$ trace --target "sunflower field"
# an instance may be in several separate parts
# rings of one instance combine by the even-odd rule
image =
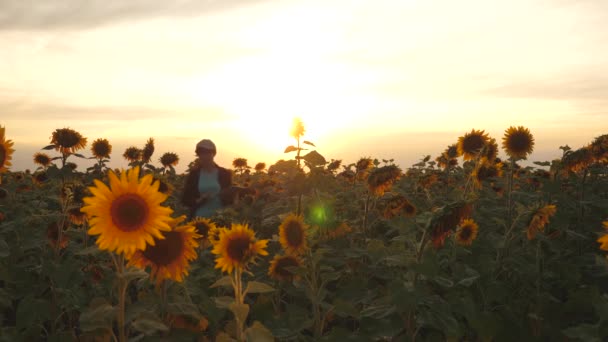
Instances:
[[[250,167],[246,158],[236,158],[232,164],[233,202],[210,217],[189,217],[181,198],[187,173],[178,174],[174,167],[181,161],[175,152],[156,157],[153,137],[142,148],[130,147],[117,156],[107,138],[91,141],[70,127],[54,130],[50,143],[32,157],[38,169],[12,172],[10,160],[20,147],[9,139],[10,128],[0,128],[0,341],[523,341],[606,341],[608,332],[608,135],[590,138],[590,145],[574,148],[560,146],[562,157],[551,161],[524,163],[534,148],[534,135],[525,127],[509,127],[498,141],[477,128],[463,134],[438,157],[427,156],[405,170],[390,160],[363,157],[352,163],[325,159],[314,143],[304,140],[304,125],[298,121],[290,131],[295,143],[285,149],[286,158],[268,166],[262,162]],[[126,170],[113,170],[106,165],[113,158],[125,158],[130,163]],[[95,164],[85,169],[77,163],[90,158]]]

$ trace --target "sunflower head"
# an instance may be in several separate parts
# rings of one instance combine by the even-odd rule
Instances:
[[[279,239],[280,243],[285,250],[287,254],[301,254],[307,249],[307,235],[308,225],[305,224],[302,216],[298,216],[294,214],[289,214],[282,222],[279,228]]]
[[[219,268],[224,272],[231,273],[235,269],[247,269],[248,264],[255,261],[255,258],[259,255],[268,255],[266,248],[268,240],[257,240],[253,231],[245,224],[232,224],[231,229],[221,229],[219,232],[219,240],[213,245],[212,253],[216,255],[216,264],[215,268]]]
[[[269,266],[268,275],[272,278],[279,281],[286,281],[290,282],[298,278],[293,272],[290,268],[298,268],[302,266],[302,261],[299,257],[292,255],[275,255]]]
[[[337,170],[340,167],[342,160],[332,160],[327,166],[327,170],[331,172],[333,172]]]
[[[247,168],[248,166],[248,164],[247,159],[243,158],[235,158],[232,163],[233,167],[237,169]]]
[[[39,171],[41,172],[37,172],[33,175],[32,180],[35,184],[40,185],[42,185],[48,182],[49,180],[49,178],[46,172],[44,171]]]
[[[501,177],[503,173],[502,167],[502,163],[496,164],[490,162],[484,158],[475,166],[475,167],[471,174],[473,185],[477,188],[482,188],[482,182],[490,178]]]
[[[262,162],[260,162],[255,165],[254,170],[259,173],[259,172],[263,172],[266,168],[266,164]]]
[[[156,177],[152,178],[152,182],[158,182],[159,184],[158,191],[169,196],[171,195],[174,189],[174,187],[168,182],[162,178]]]
[[[197,258],[196,248],[198,244],[197,240],[200,236],[196,232],[194,227],[187,224],[182,226],[178,226],[185,217],[183,216],[170,221],[171,231],[161,231],[162,239],[155,238],[154,243],[147,246],[145,250],[138,250],[129,258],[129,264],[144,269],[149,266],[152,270],[150,276],[159,285],[164,279],[171,279],[178,282],[182,282],[189,269],[189,262]]]
[[[591,148],[588,146],[572,151],[572,150],[567,151],[562,159],[562,164],[564,165],[565,169],[571,172],[577,172],[585,169],[589,167],[594,161],[594,157]]]
[[[534,139],[532,135],[528,129],[522,126],[515,127],[511,126],[510,128],[506,130],[502,140],[502,146],[506,153],[508,155],[515,160],[520,159],[526,159],[528,154],[533,151],[534,143]]]
[[[86,216],[82,211],[81,213],[80,207],[73,207],[68,210],[68,215],[70,222],[74,224],[79,226],[84,224],[86,221]]]
[[[477,236],[478,232],[478,225],[471,219],[464,219],[459,225],[456,232],[455,236],[457,243],[461,245],[470,246]]]
[[[145,163],[149,163],[152,155],[153,155],[155,149],[154,142],[154,138],[150,137],[152,138],[149,138],[144,147],[142,151],[142,161]]]
[[[555,215],[557,209],[555,205],[545,205],[545,206],[538,208],[532,215],[528,225],[527,232],[527,238],[530,240],[534,239],[538,232],[544,232],[544,227],[549,223],[549,218]]]
[[[369,190],[376,195],[381,196],[392,187],[393,183],[401,177],[402,173],[400,169],[395,165],[387,165],[379,168],[374,169],[370,174],[367,180]]]
[[[94,140],[91,146],[91,151],[94,157],[98,159],[100,159],[109,158],[112,151],[112,147],[108,140],[99,138],[99,139]]]
[[[163,239],[162,231],[170,231],[170,226],[172,209],[160,205],[168,196],[158,191],[158,182],[153,183],[151,173],[139,179],[139,166],[120,173],[120,178],[111,170],[108,175],[110,183],[110,187],[98,180],[94,180],[95,186],[89,187],[92,197],[83,198],[85,205],[81,210],[86,213],[90,224],[89,235],[99,235],[96,242],[100,249],[118,253],[123,253],[128,256],[133,254],[137,250],[145,250],[147,245],[155,245],[155,239]]]
[[[11,162],[12,156],[14,149],[12,149],[13,143],[11,140],[6,140],[5,135],[5,128],[0,125],[0,173],[8,171],[8,167],[12,166]]]
[[[61,234],[61,239],[59,242],[59,232],[61,228],[57,222],[51,222],[47,227],[47,233],[48,243],[54,248],[58,247],[62,249],[67,247],[68,243],[68,238],[66,234]]]
[[[385,202],[383,210],[383,214],[384,218],[389,219],[401,215],[407,217],[413,217],[416,212],[416,208],[402,195],[396,195],[389,199]]]
[[[87,138],[85,138],[78,132],[69,128],[63,128],[61,129],[57,129],[52,133],[51,140],[51,144],[55,145],[55,149],[63,154],[71,154],[77,151],[86,147]]]
[[[443,246],[445,241],[445,238],[449,236],[452,232],[463,220],[468,218],[471,216],[473,208],[470,203],[462,202],[457,202],[455,203],[449,204],[437,210],[437,215],[431,220],[431,239],[435,248],[439,248]]]
[[[139,161],[141,160],[142,152],[140,149],[134,146],[132,146],[127,148],[123,154],[123,156],[126,160],[130,162],[130,163]]]
[[[210,238],[211,232],[216,233],[217,229],[216,225],[210,219],[200,217],[196,217],[196,218],[188,223],[188,225],[193,226],[197,234],[201,237],[202,241],[202,247],[208,247],[211,242]],[[217,238],[219,238],[219,232],[217,232]]]
[[[444,155],[446,159],[453,159],[457,158],[462,155],[460,153],[459,155],[458,144],[452,144],[451,146],[450,144],[442,154]]]
[[[495,139],[491,138],[485,145],[482,150],[482,157],[483,157],[490,161],[494,161],[497,158],[498,154],[498,145]]]
[[[45,168],[49,166],[51,163],[51,158],[45,153],[41,153],[39,152],[35,154],[33,159],[34,163],[39,165]]]
[[[175,167],[178,163],[179,162],[179,158],[177,154],[172,152],[168,152],[163,154],[159,160],[160,162],[165,168],[171,166]]]
[[[305,134],[305,129],[302,120],[299,118],[294,118],[290,130],[290,136],[291,136],[297,139]]]
[[[471,160],[477,157],[482,149],[488,142],[488,136],[484,130],[478,130],[472,129],[472,132],[467,133],[463,136],[459,137],[457,146],[458,154],[463,156],[463,160]]]

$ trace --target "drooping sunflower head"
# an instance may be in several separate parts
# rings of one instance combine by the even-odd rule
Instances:
[[[99,138],[99,139],[94,140],[91,146],[91,151],[94,157],[98,159],[100,159],[109,158],[112,151],[112,147],[108,140]]]
[[[161,177],[154,177],[151,182],[157,182],[158,180],[159,184],[158,191],[169,196],[171,195],[174,189],[174,187],[168,182]]]
[[[331,172],[333,172],[335,171],[341,166],[342,160],[332,160],[327,166],[327,170]]]
[[[32,181],[39,186],[45,184],[49,181],[49,178],[46,172],[44,171],[38,171],[40,172],[36,172],[32,177]]]
[[[590,147],[586,146],[573,151],[571,150],[567,151],[562,159],[562,164],[564,165],[565,169],[571,172],[577,172],[585,169],[589,167],[594,161],[594,157]]]
[[[77,151],[86,147],[87,138],[85,138],[78,132],[69,128],[63,128],[61,129],[56,129],[52,134],[51,140],[51,144],[55,145],[55,149],[63,154],[71,154]]]
[[[508,155],[515,160],[520,159],[526,159],[528,154],[533,151],[534,143],[534,139],[532,135],[528,129],[522,126],[515,127],[511,126],[510,128],[506,130],[502,140],[502,146],[506,153]]]
[[[357,173],[360,173],[368,171],[373,165],[372,159],[367,157],[362,157],[364,158],[360,158],[355,165],[355,166]]]
[[[293,268],[298,268],[302,266],[302,260],[298,256],[290,255],[275,255],[269,266],[268,275],[272,278],[279,281],[286,281],[290,282],[299,277],[293,273]]]
[[[146,143],[142,151],[142,161],[145,163],[149,163],[154,152],[155,151],[154,138],[150,137]]]
[[[233,167],[237,169],[243,168],[247,168],[248,166],[248,164],[247,159],[243,158],[235,158],[232,163]]]
[[[459,137],[457,147],[459,155],[462,155],[464,160],[471,160],[477,157],[481,150],[487,143],[489,138],[484,130],[478,130],[472,129],[472,132],[467,133],[463,136]]]
[[[88,188],[94,196],[83,198],[85,205],[81,210],[87,214],[90,224],[89,235],[99,235],[96,242],[100,249],[118,253],[123,253],[128,256],[132,254],[137,250],[145,250],[147,245],[155,245],[155,239],[163,239],[162,231],[169,231],[172,209],[160,205],[168,196],[158,191],[158,182],[152,183],[152,175],[149,174],[139,179],[139,166],[120,173],[120,179],[113,171],[109,171],[110,188],[98,180],[94,180],[95,185]]]
[[[482,160],[476,165],[471,174],[474,186],[478,189],[482,187],[482,182],[490,178],[501,177],[503,173],[502,167],[501,163],[496,164],[489,161],[482,157]]]
[[[443,246],[445,241],[445,238],[449,236],[452,232],[463,220],[468,218],[471,216],[473,208],[470,203],[462,202],[458,202],[450,204],[436,210],[437,214],[432,220],[430,225],[431,229],[431,239],[435,248],[439,248]]]
[[[444,155],[446,159],[452,159],[457,158],[460,156],[458,148],[458,144],[452,144],[451,146],[450,144],[442,154],[443,155]]]
[[[265,170],[266,168],[266,164],[262,162],[260,162],[255,165],[254,170],[257,172],[261,172]]]
[[[207,218],[198,217],[187,223],[195,228],[197,234],[201,236],[201,243],[203,247],[207,247],[212,243],[209,239],[211,235],[211,232],[216,233],[217,230],[217,238],[219,238],[219,232],[214,222]]]
[[[34,163],[39,165],[45,168],[49,166],[51,163],[51,159],[46,153],[42,153],[38,152],[34,154],[34,158],[33,159]]]
[[[608,134],[604,134],[594,139],[594,140],[590,145],[590,149],[592,153],[594,158],[599,162],[608,162]]]
[[[0,173],[8,171],[8,167],[12,165],[11,161],[14,150],[13,148],[12,150],[13,142],[5,138],[5,128],[0,125]]]
[[[304,135],[305,131],[305,129],[302,120],[299,118],[294,118],[290,130],[290,136],[291,136],[297,139],[298,138]]]
[[[165,168],[171,166],[175,167],[178,163],[179,162],[179,158],[177,154],[172,152],[168,152],[163,154],[159,160],[160,162]]]
[[[498,145],[495,139],[491,138],[482,149],[482,157],[483,157],[490,161],[493,161],[497,158],[498,154]]]
[[[80,207],[73,207],[68,210],[68,217],[71,223],[72,223],[79,226],[85,223],[86,221],[86,215],[82,212]]]
[[[57,222],[51,222],[47,227],[47,234],[48,242],[53,248],[57,248],[63,249],[67,247],[69,241],[67,235],[62,232],[61,239],[59,237],[60,229],[62,229]]]
[[[395,165],[387,165],[379,168],[374,169],[370,174],[367,180],[369,190],[376,195],[381,196],[392,187],[393,183],[401,177],[402,173],[400,169]]]
[[[130,162],[130,163],[140,161],[141,159],[142,154],[142,150],[134,146],[131,146],[127,148],[123,154],[123,156],[126,160]]]
[[[213,245],[212,253],[216,255],[216,264],[215,268],[219,268],[224,272],[230,273],[236,268],[241,269],[247,269],[248,264],[255,261],[255,258],[259,255],[268,255],[266,248],[268,240],[257,240],[253,231],[245,224],[232,224],[231,229],[221,229],[219,233],[219,240]]]
[[[478,232],[478,225],[471,219],[464,219],[459,225],[457,229],[455,237],[458,244],[468,246],[470,246],[477,236]]]
[[[533,213],[527,228],[527,238],[530,240],[534,239],[538,232],[544,232],[544,227],[549,223],[549,218],[555,215],[557,209],[555,205],[546,205],[539,208]]]
[[[289,214],[282,222],[279,228],[279,239],[280,243],[285,250],[287,254],[295,254],[297,255],[303,253],[307,247],[307,235],[308,225],[305,224],[302,216],[298,216],[294,214]]]
[[[151,269],[150,277],[159,284],[166,279],[171,279],[178,282],[182,282],[185,275],[188,275],[190,261],[197,258],[196,248],[198,244],[197,240],[200,236],[196,232],[195,227],[188,224],[181,226],[176,226],[182,221],[184,216],[173,220],[170,224],[173,227],[171,231],[161,231],[162,239],[154,238],[154,244],[148,245],[145,250],[138,250],[129,258],[129,264],[144,269],[149,266]]]

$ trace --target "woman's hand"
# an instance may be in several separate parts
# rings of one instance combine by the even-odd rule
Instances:
[[[199,197],[195,202],[197,206],[199,206],[203,204],[209,200],[211,198],[212,194],[210,193],[201,193]]]

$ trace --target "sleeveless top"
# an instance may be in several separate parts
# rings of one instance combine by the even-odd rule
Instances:
[[[219,195],[221,188],[218,178],[218,170],[216,167],[213,171],[207,172],[201,169],[199,174],[198,187],[199,194],[206,193],[210,193],[211,197],[196,209],[195,216],[202,217],[211,217],[216,211],[222,207],[222,204]]]

